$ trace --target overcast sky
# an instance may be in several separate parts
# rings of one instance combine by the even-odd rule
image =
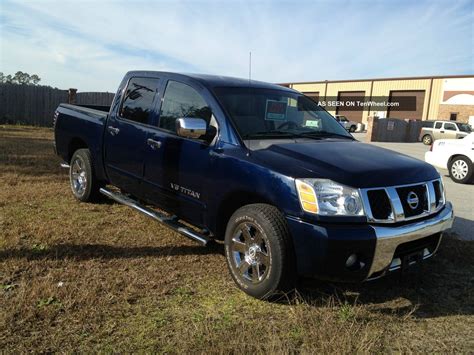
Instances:
[[[165,2],[151,1],[12,1],[0,0],[0,72],[12,74],[19,70],[38,74],[42,79],[41,83],[61,88],[75,87],[82,91],[115,91],[125,71],[140,69],[206,73],[244,77],[248,77],[248,55],[252,51],[252,77],[259,80],[279,82],[367,78],[376,77],[474,74],[474,0],[460,1],[279,1],[169,1]]]

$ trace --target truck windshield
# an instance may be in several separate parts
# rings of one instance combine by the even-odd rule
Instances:
[[[457,124],[460,131],[466,132],[470,133],[472,131],[470,126],[467,124],[463,124],[459,123]]]
[[[239,87],[230,88],[216,88],[215,92],[221,104],[235,125],[239,133],[243,139],[282,138],[305,137],[318,139],[325,137],[333,137],[354,139],[332,116],[314,101],[300,94],[281,90]]]

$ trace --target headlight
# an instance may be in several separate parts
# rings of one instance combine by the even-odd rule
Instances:
[[[303,210],[310,213],[328,216],[364,216],[364,212],[361,199],[358,190],[326,179],[295,179],[299,199]]]

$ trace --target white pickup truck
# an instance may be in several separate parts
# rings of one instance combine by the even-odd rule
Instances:
[[[352,133],[356,131],[357,129],[357,122],[352,121],[348,120],[345,116],[340,115],[336,115],[335,118],[346,130]]]
[[[443,169],[448,169],[452,180],[458,183],[465,183],[472,182],[474,169],[473,165],[474,157],[474,132],[461,139],[446,139],[436,140],[431,147],[429,151],[425,153],[425,161],[430,164]]]
[[[459,122],[447,121],[425,121],[420,133],[419,138],[425,145],[431,145],[435,140],[442,139],[458,139],[466,137],[471,131],[471,127],[467,124]]]

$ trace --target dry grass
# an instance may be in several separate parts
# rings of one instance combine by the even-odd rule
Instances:
[[[305,280],[290,299],[275,303],[254,300],[236,289],[226,269],[222,246],[200,247],[127,208],[114,203],[80,204],[74,200],[69,190],[66,173],[58,167],[59,160],[52,153],[52,132],[47,129],[7,126],[0,126],[0,348],[7,352],[89,352],[93,351],[128,352],[277,352],[331,353],[364,352],[473,352],[474,306],[473,288],[474,274],[474,243],[445,238],[438,257],[427,263],[423,273],[400,280],[394,277],[360,285],[340,285]]]

